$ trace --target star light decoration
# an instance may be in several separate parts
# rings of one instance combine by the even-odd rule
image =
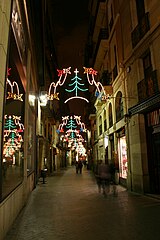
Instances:
[[[47,95],[47,99],[50,100],[56,99],[59,100],[59,93],[56,92],[58,86],[62,86],[65,82],[68,74],[71,74],[71,70],[70,72],[71,67],[68,68],[60,70],[57,69],[58,73],[59,80],[55,83],[56,82],[53,82],[50,84],[49,91]],[[88,83],[91,85],[95,85],[96,89],[96,96],[103,100],[105,100],[109,98],[109,97],[108,93],[107,95],[103,86],[100,82],[96,82],[94,76],[97,75],[97,71],[92,68],[89,68],[83,67],[84,69],[84,74],[88,75],[87,76]],[[69,84],[69,87],[73,87],[70,89],[66,89],[64,90],[70,93],[75,92],[75,96],[73,96],[67,99],[65,102],[66,103],[71,100],[77,98],[84,100],[89,103],[88,99],[85,98],[78,95],[78,90],[83,92],[88,90],[87,88],[83,88],[84,84],[85,83],[81,83],[82,79],[78,77],[79,70],[78,72],[77,67],[74,71],[75,75],[75,77],[71,79],[72,83]],[[53,88],[53,92],[52,94],[52,90]]]

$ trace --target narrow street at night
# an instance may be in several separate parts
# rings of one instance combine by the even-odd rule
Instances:
[[[159,228],[160,202],[158,199],[146,196],[128,192],[126,189],[118,185],[117,188],[118,192],[118,196],[113,196],[111,191],[107,197],[104,197],[102,193],[99,193],[93,173],[84,167],[83,168],[82,174],[76,174],[74,165],[65,170],[57,172],[52,176],[46,178],[46,182],[44,185],[40,178],[40,180],[36,188],[32,192],[28,202],[14,223],[5,240],[38,240],[42,239],[47,240],[86,240],[90,239],[94,240],[116,240],[114,239],[125,240],[133,239],[140,240],[159,240]]]

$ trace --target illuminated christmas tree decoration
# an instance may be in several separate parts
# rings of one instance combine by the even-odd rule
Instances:
[[[82,82],[82,78],[80,78],[77,76],[77,72],[78,74],[79,72],[77,69],[77,67],[74,72],[75,73],[75,77],[70,80],[74,82],[68,85],[74,88],[70,89],[65,89],[66,91],[70,93],[75,91],[75,96],[68,98],[65,102],[65,103],[71,100],[72,99],[79,98],[88,102],[89,102],[86,98],[79,96],[78,95],[78,90],[83,92],[88,90],[89,89],[85,89],[81,88],[84,86],[84,83],[80,83],[81,80]]]
[[[49,91],[47,96],[48,100],[52,100],[55,99],[59,100],[59,96],[58,98],[59,93],[56,92],[58,86],[62,86],[64,83],[66,79],[68,74],[71,74],[70,69],[72,67],[68,67],[70,68],[59,70],[57,68],[59,80],[55,83],[56,82],[53,82],[50,84]],[[53,89],[53,93],[51,93],[52,87]],[[64,78],[62,78],[63,76],[64,74]]]
[[[73,123],[73,118],[76,122],[78,127],[79,125],[80,127],[80,132],[86,132],[87,130],[84,123],[82,122],[81,121],[81,116],[77,116],[75,114],[72,118],[72,116],[69,117],[69,116],[62,117],[62,121],[64,121],[60,124],[59,125],[57,132],[58,133],[60,133],[63,128],[68,124],[68,121],[72,121]],[[69,128],[71,127],[66,127]]]
[[[10,116],[5,115],[4,133],[4,138],[3,153],[4,157],[8,157],[13,155],[15,151],[22,147],[21,146],[23,141],[22,135],[21,135],[24,131],[24,126],[21,122],[20,124],[21,118],[21,116],[14,116],[16,115]]]
[[[66,128],[68,128],[72,130],[77,128],[76,124],[75,126],[75,120],[74,122],[72,115],[69,120],[67,126],[66,124]]]
[[[11,89],[11,90],[9,93],[8,91],[8,95],[6,99],[12,99],[22,101],[24,100],[22,98],[23,94],[20,94],[19,91],[19,87],[17,83],[17,82],[14,81],[12,84],[11,82],[7,77],[7,85],[8,83]],[[15,88],[16,92],[15,94],[14,90]]]
[[[53,100],[55,99],[59,100],[59,93],[56,92],[58,86],[62,86],[66,80],[68,74],[71,74],[70,70],[71,68],[70,66],[69,68],[60,70],[57,69],[58,73],[59,80],[55,83],[56,82],[53,82],[50,84],[49,91],[47,95],[47,99],[49,100]],[[91,85],[95,85],[96,89],[97,89],[96,94],[97,97],[102,100],[107,100],[111,97],[108,93],[107,95],[103,86],[100,82],[96,82],[94,78],[95,75],[97,75],[97,71],[91,68],[82,67],[84,68],[84,74],[88,75],[87,76],[88,83]],[[68,85],[73,88],[71,89],[66,89],[64,90],[72,94],[75,90],[75,96],[73,96],[67,99],[65,102],[66,103],[71,100],[77,98],[81,99],[87,102],[89,102],[87,98],[78,95],[78,91],[80,91],[84,92],[88,90],[87,88],[83,88],[84,84],[79,82],[83,80],[77,76],[79,75],[76,75],[80,72],[76,68],[74,72],[75,73],[75,77],[70,80],[74,82]],[[51,93],[52,87],[53,89],[53,93]]]
[[[67,143],[69,149],[70,148],[74,147],[74,149],[76,148],[78,144],[80,144],[84,147],[82,143],[85,142],[84,139],[80,133],[86,131],[85,124],[81,122],[81,116],[77,116],[76,115],[72,116],[68,116],[62,117],[62,121],[63,121],[59,126],[58,130],[57,131],[58,134],[63,132],[66,135],[61,135],[61,137],[60,137],[62,141]]]

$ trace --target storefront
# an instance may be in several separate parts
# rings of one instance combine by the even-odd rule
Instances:
[[[118,152],[119,168],[119,172],[120,182],[125,185],[126,185],[127,174],[128,170],[128,166],[127,151],[127,146],[126,142],[125,129],[123,128],[119,130],[116,134],[117,134],[118,142]]]
[[[148,166],[149,170],[150,184],[150,189],[152,193],[156,193],[159,194],[160,192],[160,108],[146,114],[145,116],[146,124],[147,144]]]

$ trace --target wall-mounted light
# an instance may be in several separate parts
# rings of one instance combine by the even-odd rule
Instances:
[[[39,101],[40,99],[40,106],[46,106],[47,104],[48,99],[47,94],[47,92],[46,91],[42,91],[41,93],[40,91]]]
[[[34,108],[35,104],[36,96],[34,94],[30,93],[28,97],[29,102],[30,106],[33,106]]]

